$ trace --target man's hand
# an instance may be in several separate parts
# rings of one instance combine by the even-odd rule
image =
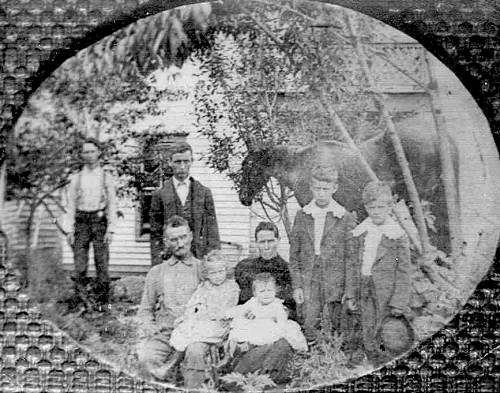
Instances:
[[[104,242],[108,244],[109,246],[111,243],[113,238],[113,234],[115,233],[108,231],[106,231],[104,238]]]
[[[296,304],[300,305],[300,304],[304,303],[304,297],[302,288],[298,288],[293,291],[293,297],[296,303]]]
[[[151,337],[155,335],[155,334],[159,332],[159,329],[155,326],[149,323],[145,324],[144,324],[139,328],[140,332],[140,335],[144,337]]]
[[[256,318],[255,314],[250,310],[247,310],[245,313],[244,317],[251,320]]]
[[[358,308],[355,300],[353,299],[347,299],[346,304],[349,311],[353,312],[358,311]]]
[[[398,308],[391,308],[391,315],[395,317],[399,317],[403,315],[404,313],[404,311]]]
[[[74,247],[73,246],[75,239],[74,232],[70,232],[66,234],[67,241],[70,247]]]

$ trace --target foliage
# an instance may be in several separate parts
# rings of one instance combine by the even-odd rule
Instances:
[[[272,387],[276,385],[272,380],[267,374],[260,374],[257,370],[256,372],[243,375],[239,373],[234,372],[227,375],[220,377],[223,381],[229,384],[234,384],[239,387],[243,389],[244,392],[263,392],[266,387]]]
[[[115,301],[121,301],[130,302],[136,304],[140,302],[144,286],[145,278],[144,276],[125,276],[116,281],[112,282],[112,289],[113,297]]]
[[[173,9],[157,13],[146,18],[140,19],[126,27],[117,31],[101,40],[86,51],[83,71],[85,76],[104,74],[112,72],[125,78],[147,75],[158,68],[164,68],[173,64],[180,66],[186,59],[194,48],[201,49],[207,46],[205,33],[207,29],[212,7],[210,3],[202,3],[177,7]]]
[[[136,22],[114,33],[69,59],[45,81],[31,99],[16,127],[15,137],[7,155],[8,169],[8,197],[25,200],[29,203],[33,212],[49,198],[53,198],[53,192],[67,184],[69,175],[81,165],[78,154],[78,149],[84,136],[101,137],[106,134],[105,159],[117,165],[117,173],[125,179],[122,190],[138,186],[132,176],[137,172],[137,165],[132,165],[120,156],[120,148],[130,132],[131,125],[148,115],[161,115],[157,105],[160,100],[174,100],[182,96],[182,92],[155,89],[147,77],[154,70],[183,62],[193,47],[200,48],[204,46],[203,33],[206,29],[211,10],[210,4],[197,4],[166,11]],[[28,237],[31,227],[33,214],[31,214],[26,229]]]
[[[284,144],[302,146],[327,138],[345,142],[345,135],[339,127],[347,129],[350,138],[359,143],[384,130],[380,112],[376,106],[371,92],[362,84],[363,74],[344,23],[345,9],[317,3],[282,1],[273,3],[259,0],[242,3],[227,1],[223,3],[231,11],[221,15],[214,9],[220,33],[212,35],[211,50],[202,56],[200,78],[195,97],[195,106],[198,130],[209,139],[209,153],[206,158],[209,166],[229,177],[239,192],[241,185],[241,169],[238,165],[249,150]],[[257,198],[264,208],[271,208],[286,224],[290,221],[285,205],[291,196],[290,191],[278,185],[274,189],[270,183]],[[364,40],[374,41],[375,37],[370,20],[356,15]],[[331,116],[332,109],[339,115],[340,125]]]
[[[342,350],[342,335],[333,335],[322,332],[317,344],[311,348],[308,353],[299,353],[295,354],[291,368],[294,378],[287,388],[310,387],[324,384],[328,384],[354,377],[367,373],[372,369],[371,365],[365,360],[357,366],[351,366],[348,357]]]
[[[53,322],[73,339],[90,349],[93,356],[113,362],[121,369],[135,374],[138,369],[138,363],[135,352],[138,341],[137,324],[135,316],[135,310],[131,304],[117,302],[106,312],[69,312],[66,304],[62,302],[51,301],[38,304],[38,307],[45,318]]]

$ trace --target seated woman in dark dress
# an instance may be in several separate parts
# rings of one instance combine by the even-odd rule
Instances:
[[[292,296],[291,279],[287,262],[277,254],[277,248],[280,240],[278,228],[273,223],[267,222],[260,222],[255,231],[255,238],[260,257],[243,259],[235,268],[235,278],[240,288],[239,305],[247,302],[253,295],[252,284],[256,275],[262,273],[270,273],[274,278],[279,289],[277,296],[283,300],[283,305],[287,308],[290,319],[296,319],[296,306]],[[287,367],[293,355],[293,349],[286,339],[282,338],[272,343],[258,346],[250,344],[247,351],[236,351],[234,359],[231,363],[231,371],[245,375],[259,370],[260,374],[267,374],[277,384],[288,382]]]

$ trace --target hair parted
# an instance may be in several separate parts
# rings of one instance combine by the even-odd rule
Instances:
[[[176,215],[170,217],[165,224],[164,229],[164,233],[169,228],[176,228],[180,227],[185,226],[189,229],[189,224],[187,220],[180,216]]]
[[[91,137],[88,137],[84,139],[82,143],[82,149],[84,144],[91,144],[95,145],[98,149],[100,151],[102,151],[102,146],[100,142],[95,138]]]
[[[204,258],[203,263],[203,267],[206,273],[210,268],[214,268],[220,266],[224,266],[227,272],[228,268],[228,262],[227,260],[220,250],[211,250]]]
[[[311,179],[316,179],[314,180],[325,182],[337,184],[339,175],[337,169],[325,166],[322,166],[318,165],[313,168],[311,172]]]
[[[184,141],[180,141],[180,142],[175,143],[170,152],[170,157],[171,157],[175,154],[183,153],[188,151],[192,153],[191,154],[192,156],[193,152],[191,145]]]
[[[259,222],[255,230],[255,234],[254,234],[256,241],[257,239],[257,234],[261,231],[272,231],[277,239],[279,238],[279,232],[278,228],[274,223],[267,221],[263,221]]]
[[[380,181],[372,181],[367,184],[364,189],[362,195],[362,200],[363,204],[369,203],[381,197],[387,198],[390,201],[392,201],[392,193],[390,185],[386,182]]]
[[[256,285],[259,284],[273,284],[277,290],[277,285],[276,280],[272,274],[267,272],[262,272],[264,273],[260,273],[256,274],[253,280],[252,285],[252,291],[255,292]]]

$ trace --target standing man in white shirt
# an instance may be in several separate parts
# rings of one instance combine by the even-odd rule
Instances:
[[[94,287],[95,299],[98,305],[103,305],[109,302],[109,246],[112,240],[116,221],[116,193],[114,177],[103,169],[100,163],[101,149],[100,143],[96,139],[88,138],[83,143],[81,153],[83,168],[72,176],[68,189],[68,200],[66,229],[68,242],[73,249],[74,255],[74,275],[76,302],[88,302],[87,285],[89,281],[87,275],[90,243],[92,243],[93,247],[96,272],[96,278]]]
[[[192,148],[187,142],[179,142],[172,148],[169,164],[173,171],[173,176],[162,185],[164,186],[153,193],[150,211],[151,239],[151,257],[153,266],[163,262],[162,253],[167,251],[163,258],[170,257],[169,250],[165,250],[163,229],[165,224],[170,217],[177,215],[185,219],[188,223],[193,237],[191,251],[196,258],[200,259],[207,255],[209,251],[220,248],[219,233],[214,203],[211,190],[190,176],[190,169],[193,162],[193,155]]]

